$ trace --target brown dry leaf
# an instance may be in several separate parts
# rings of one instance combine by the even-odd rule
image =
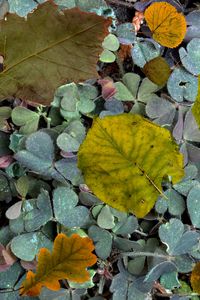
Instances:
[[[171,70],[168,64],[164,58],[159,56],[153,59],[146,63],[143,69],[144,74],[154,83],[158,85],[164,85],[167,81],[171,73]]]
[[[190,281],[191,279],[191,284],[194,292],[200,294],[200,262],[196,263],[196,264],[193,270],[192,271],[191,277]]]
[[[145,11],[144,17],[152,33],[154,39],[159,43],[164,46],[171,48],[177,47],[183,40],[186,33],[187,25],[186,20],[183,14],[179,13],[174,6],[166,2],[155,2],[148,7]]]
[[[49,250],[45,248],[41,248],[38,255],[38,264],[36,269],[36,273],[31,272],[33,271],[28,271],[26,279],[23,283],[20,291],[20,295],[36,296],[40,294],[42,286],[44,286],[52,290],[59,290],[60,287],[59,280],[64,279],[68,279],[75,282],[82,283],[89,280],[89,273],[86,268],[96,263],[97,259],[95,255],[91,253],[94,249],[93,243],[91,239],[87,237],[80,237],[79,235],[75,234],[69,237],[62,233],[58,234],[54,242],[53,250],[51,255]]]
[[[95,14],[83,12],[77,8],[64,10],[60,13],[53,1],[50,0],[40,5],[33,13],[28,14],[27,20],[14,14],[7,14],[7,20],[0,20],[1,31],[0,40],[0,53],[4,58],[4,68],[0,75],[0,99],[2,99],[14,96],[24,100],[49,105],[52,100],[56,88],[68,81],[78,81],[85,80],[89,78],[98,77],[96,70],[96,65],[99,55],[102,51],[101,44],[108,31],[107,29],[111,21]]]

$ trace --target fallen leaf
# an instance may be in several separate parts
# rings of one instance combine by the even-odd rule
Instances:
[[[107,29],[111,22],[110,19],[106,19],[93,13],[82,12],[77,8],[59,11],[53,1],[49,0],[39,6],[34,12],[27,15],[27,19],[18,16],[18,15],[9,13],[5,20],[0,21],[1,30],[0,47],[0,52],[4,58],[4,66],[3,70],[0,74],[0,99],[8,98],[13,96],[28,101],[49,105],[53,98],[55,89],[68,81],[79,81],[84,80],[98,76],[96,69],[96,63],[102,50],[101,44],[108,31]]]
[[[198,88],[197,95],[194,105],[192,107],[192,112],[199,127],[200,129],[200,74],[198,77]]]
[[[191,281],[191,285],[193,289],[194,292],[200,294],[200,262],[197,262],[194,268],[193,268],[190,281]]]
[[[63,279],[67,279],[75,282],[82,283],[89,280],[89,273],[86,268],[96,263],[97,259],[95,255],[90,252],[94,250],[94,246],[91,239],[87,237],[80,237],[79,235],[75,234],[69,237],[62,233],[58,234],[54,242],[53,250],[51,255],[49,250],[45,248],[41,248],[38,255],[38,264],[36,269],[36,273],[31,272],[33,271],[28,271],[26,279],[23,281],[22,286],[20,291],[20,295],[36,296],[40,294],[41,288],[44,286],[50,289],[55,291],[60,289],[60,285],[59,280]]]
[[[13,161],[13,156],[11,155],[6,155],[1,157],[0,158],[0,168],[4,168],[3,169],[8,167]]]
[[[95,195],[101,200],[113,207],[121,211],[134,213],[138,217],[144,217],[150,210],[153,206],[157,198],[162,192],[161,184],[164,176],[168,175],[172,176],[172,182],[178,182],[183,176],[183,157],[178,151],[178,147],[173,140],[169,131],[153,123],[138,115],[130,114],[122,114],[115,116],[108,116],[102,119],[97,118],[94,122],[78,152],[78,166],[82,170],[85,182]]]
[[[155,2],[148,7],[145,11],[144,16],[147,23],[152,33],[153,38],[162,45],[170,48],[174,48],[178,46],[183,40],[185,36],[187,27],[186,19],[182,13],[177,12],[176,8],[172,5],[166,2]]]
[[[101,86],[102,88],[102,96],[105,100],[109,100],[110,98],[114,97],[114,96],[116,92],[116,88],[112,79],[108,77],[107,78],[99,79],[98,82]]]
[[[144,65],[143,70],[144,74],[154,83],[158,85],[164,85],[167,81],[171,73],[171,70],[168,64],[164,58],[159,56],[151,60]]]

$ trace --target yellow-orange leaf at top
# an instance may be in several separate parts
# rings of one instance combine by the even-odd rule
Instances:
[[[193,270],[192,269],[191,280],[191,284],[194,292],[200,294],[200,262],[196,263],[196,264]]]
[[[44,286],[54,291],[59,290],[60,287],[59,280],[64,279],[68,279],[75,282],[82,283],[89,280],[89,273],[86,268],[96,263],[97,259],[95,255],[90,252],[94,250],[93,243],[91,239],[87,237],[80,237],[79,235],[75,234],[69,237],[61,233],[62,234],[58,234],[54,242],[52,255],[49,250],[45,248],[41,248],[38,255],[38,263],[36,273],[31,272],[33,271],[28,271],[26,279],[23,281],[22,286],[20,290],[20,295],[36,296],[40,294],[41,288]]]
[[[187,25],[185,17],[181,13],[177,12],[176,8],[170,4],[166,2],[157,2],[150,5],[145,11],[145,19],[152,33],[153,38],[159,43],[164,46],[171,48],[177,47],[183,40],[186,33]]]

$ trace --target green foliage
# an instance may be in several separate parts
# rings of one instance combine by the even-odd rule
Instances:
[[[187,20],[187,32],[182,45],[172,49],[160,45],[175,41],[169,38],[169,33],[176,36],[181,26],[167,27],[163,36],[163,24],[153,30],[147,13],[152,10],[151,1],[124,1],[124,5],[113,5],[104,0],[0,0],[0,20],[1,26],[0,47],[4,60],[0,56],[0,101],[0,199],[1,203],[0,258],[0,300],[20,300],[19,291],[27,269],[34,270],[37,264],[37,253],[42,248],[52,249],[53,241],[58,233],[62,232],[68,236],[75,234],[93,239],[95,247],[94,252],[98,258],[97,264],[88,269],[89,278],[85,283],[62,282],[62,287],[58,292],[43,288],[38,297],[24,296],[24,300],[82,300],[143,300],[159,298],[159,293],[171,299],[200,299],[191,288],[190,279],[194,265],[200,261],[200,200],[200,153],[199,104],[198,77],[200,73],[199,55],[200,39],[200,13],[189,1],[186,6],[173,0],[166,0],[164,6],[171,9]],[[77,162],[79,153],[98,124],[107,124],[105,128],[95,132],[87,149],[89,158],[82,175]],[[149,194],[150,207],[144,212],[141,203],[137,204],[137,197],[149,193],[149,186],[156,182],[156,195]],[[145,186],[140,184],[142,175],[135,176],[131,158],[134,154],[145,170]],[[126,198],[127,207],[133,207],[131,211],[119,211],[119,206],[111,207],[110,196],[115,203],[124,201],[123,192],[131,192],[132,200]],[[180,170],[175,163],[177,155],[181,157],[181,181],[174,183],[174,174]],[[93,195],[93,188],[86,179],[86,173],[94,177],[94,184],[101,192]],[[174,166],[172,174],[164,170],[163,161]],[[169,64],[165,72],[157,61]],[[163,2],[153,1],[155,7],[163,8]],[[166,133],[169,138],[162,144]],[[130,176],[124,176],[129,168]],[[159,21],[162,16],[158,17],[153,23]],[[197,287],[200,285],[197,273]],[[116,144],[120,151],[115,152]],[[39,9],[33,12],[39,3]],[[2,16],[7,13],[7,20]],[[143,135],[147,127],[149,131]],[[171,21],[167,18],[164,23]],[[39,105],[32,101],[48,106]]]

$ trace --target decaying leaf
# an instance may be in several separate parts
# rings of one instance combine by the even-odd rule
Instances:
[[[7,20],[0,20],[1,31],[0,38],[0,53],[4,58],[4,66],[3,70],[0,74],[0,99],[2,99],[14,96],[25,100],[48,105],[52,100],[56,88],[69,80],[77,82],[98,76],[96,70],[96,63],[101,50],[101,44],[107,32],[107,28],[110,24],[110,20],[92,13],[81,12],[78,8],[70,9],[66,9],[60,12],[54,2],[50,0],[40,5],[33,13],[28,14],[27,19],[22,18],[14,14],[7,14]]]
[[[155,2],[148,7],[145,11],[145,19],[152,33],[154,39],[159,43],[164,46],[171,48],[177,47],[183,40],[186,33],[187,24],[184,15],[181,13],[177,12],[176,8],[172,5],[166,2]]]
[[[151,60],[144,65],[143,71],[146,76],[154,83],[158,85],[164,85],[167,81],[170,75],[171,71],[169,66],[165,59],[163,57],[159,56]]]
[[[82,283],[89,280],[89,273],[86,268],[95,264],[97,259],[95,255],[90,252],[94,250],[94,246],[91,239],[87,237],[80,237],[79,235],[75,234],[69,237],[61,233],[62,234],[58,234],[54,242],[53,250],[51,255],[49,250],[45,248],[41,248],[38,255],[38,264],[36,269],[36,273],[31,272],[33,271],[28,271],[27,276],[25,280],[22,284],[20,292],[21,295],[36,296],[40,294],[41,288],[44,286],[52,290],[59,290],[60,287],[59,280],[63,279],[67,279],[75,282]]]
[[[191,284],[194,292],[198,293],[199,295],[200,293],[200,262],[196,263],[196,264],[193,270],[192,271],[191,277],[190,281],[191,279]]]
[[[134,213],[138,217],[142,217],[146,215],[153,206],[159,194],[162,193],[161,183],[165,175],[171,175],[173,183],[179,181],[183,176],[183,157],[178,151],[178,147],[172,139],[169,131],[153,123],[138,115],[128,114],[123,114],[116,116],[108,116],[102,119],[97,118],[80,148],[78,155],[78,166],[82,171],[86,183],[96,196],[106,203],[115,208],[122,211]]]
[[[192,112],[199,127],[200,127],[200,74],[198,77],[198,90],[196,99],[194,105],[192,107]]]

